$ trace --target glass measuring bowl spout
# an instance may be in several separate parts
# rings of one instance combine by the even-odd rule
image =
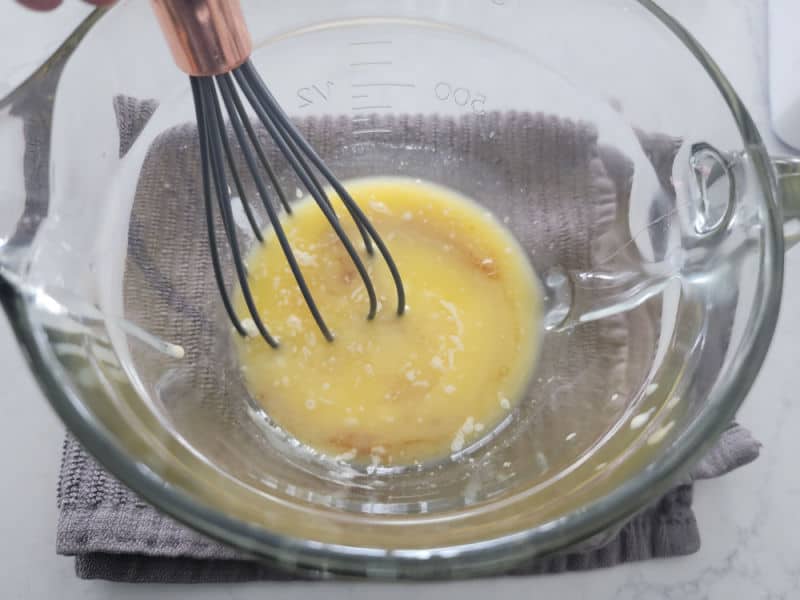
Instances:
[[[269,72],[276,96],[340,178],[391,176],[423,179],[455,190],[481,204],[509,229],[526,252],[548,298],[542,348],[530,386],[510,418],[483,444],[437,463],[390,474],[323,462],[275,430],[242,385],[206,271],[197,184],[191,91],[175,69],[146,3],[127,2],[90,17],[44,68],[0,103],[0,292],[18,339],[55,410],[91,453],[149,502],[187,524],[279,563],[385,577],[437,577],[488,572],[552,551],[619,522],[665,490],[728,424],[760,367],[774,329],[782,287],[784,243],[797,240],[796,161],[770,160],[747,112],[712,60],[681,26],[650,1],[473,2],[468,9],[445,0],[414,3],[374,0],[367,15],[362,2],[306,0],[299,11],[273,11],[269,2],[242,2],[254,39],[255,67]],[[186,352],[165,352],[137,330]]]
[[[0,271],[12,274],[7,280],[14,281],[14,274],[21,275],[26,269],[26,265],[33,242],[49,212],[50,179],[49,175],[50,137],[52,130],[53,102],[57,85],[66,62],[82,39],[105,13],[105,9],[97,9],[81,23],[47,60],[20,85],[0,100],[0,121],[4,125],[0,139],[0,151],[4,158],[0,169],[4,178],[0,219]]]

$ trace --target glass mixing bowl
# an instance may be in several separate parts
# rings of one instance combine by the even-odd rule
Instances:
[[[206,271],[203,231],[188,80],[174,66],[147,3],[129,1],[91,15],[44,66],[0,104],[0,267],[3,304],[42,388],[65,423],[102,464],[155,506],[205,533],[289,568],[386,577],[442,577],[493,571],[607,531],[667,489],[716,438],[732,418],[761,364],[775,326],[783,277],[784,220],[800,216],[800,195],[791,193],[793,162],[770,161],[747,111],[711,59],[682,27],[648,0],[476,0],[468,4],[446,0],[306,0],[292,3],[243,1],[256,48],[252,59],[286,109],[295,117],[341,178],[384,175],[422,178],[459,190],[494,211],[529,253],[546,298],[542,350],[530,387],[508,420],[486,440],[439,462],[402,469],[353,466],[318,456],[275,427],[248,397],[230,349],[231,332]],[[786,175],[781,209],[777,175]]]

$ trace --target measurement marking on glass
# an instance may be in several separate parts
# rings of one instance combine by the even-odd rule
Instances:
[[[352,123],[360,123],[369,122],[371,121],[371,117],[353,117],[351,120]]]
[[[316,85],[311,86],[324,100],[328,99],[327,95]]]
[[[392,129],[382,128],[373,128],[371,129],[356,130],[352,131],[352,135],[356,136],[357,135],[380,134],[387,134],[392,133]]]
[[[300,102],[297,108],[305,108],[314,104],[323,103],[328,101],[335,85],[333,81],[327,81],[322,85],[313,84],[307,87],[300,88],[296,91],[296,95]]]
[[[481,115],[485,114],[484,106],[485,106],[487,99],[485,95],[474,90],[463,87],[459,87],[445,81],[439,81],[433,89],[434,93],[437,99],[443,102],[452,102],[460,107],[465,107],[472,110],[476,114]]]
[[[367,61],[350,63],[349,66],[354,68],[356,67],[379,66],[389,66],[393,64],[391,60],[385,61]]]
[[[380,87],[392,87],[415,88],[417,85],[413,83],[389,82],[370,82],[368,83],[352,83],[350,87],[355,88]]]
[[[354,99],[359,99],[368,98],[369,96],[369,94],[355,94],[351,96],[353,100]]]
[[[350,46],[358,46],[379,45],[389,45],[393,43],[391,40],[373,40],[371,41],[362,41],[350,42]]]
[[[354,106],[350,108],[354,111],[359,111],[380,110],[388,110],[393,107],[390,105],[366,105],[364,106]]]

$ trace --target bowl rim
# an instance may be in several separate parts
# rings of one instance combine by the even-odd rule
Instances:
[[[581,509],[543,525],[475,543],[424,549],[388,550],[320,543],[274,533],[230,517],[169,486],[153,472],[132,461],[93,416],[82,408],[76,392],[62,383],[67,377],[48,344],[44,332],[31,321],[25,297],[0,274],[0,297],[19,342],[41,388],[60,418],[93,456],[114,475],[163,512],[213,538],[235,546],[292,571],[313,576],[331,574],[385,578],[438,579],[495,572],[525,558],[546,553],[587,538],[611,526],[665,492],[678,474],[712,445],[733,418],[751,386],[765,358],[777,322],[783,283],[784,243],[776,177],[760,135],[746,108],[715,62],[693,36],[653,0],[631,0],[647,10],[678,38],[706,71],[730,109],[762,187],[764,200],[768,208],[764,223],[765,235],[759,278],[761,301],[755,303],[739,349],[725,372],[724,379],[710,391],[707,409],[673,442],[673,451],[660,454],[649,466],[605,496],[596,499]],[[105,9],[99,9],[86,19],[95,22]]]

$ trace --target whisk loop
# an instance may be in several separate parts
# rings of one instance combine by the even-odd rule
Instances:
[[[199,0],[192,2],[169,0],[150,0],[178,67],[190,76],[199,133],[205,209],[214,274],[225,309],[237,332],[244,337],[251,333],[237,315],[231,301],[224,278],[217,241],[214,199],[219,213],[245,303],[255,328],[271,346],[278,347],[278,340],[272,336],[260,317],[250,289],[238,239],[231,205],[232,199],[226,176],[226,163],[249,224],[259,242],[265,243],[238,167],[226,124],[226,117],[281,248],[309,310],[324,337],[331,342],[334,338],[312,296],[281,223],[279,205],[289,216],[292,210],[248,115],[243,96],[274,144],[323,213],[357,270],[369,297],[368,320],[375,317],[378,304],[376,292],[364,263],[342,227],[318,175],[335,191],[359,231],[368,255],[373,255],[375,245],[389,268],[397,293],[397,315],[405,312],[405,294],[399,271],[386,246],[364,213],[288,118],[249,60],[253,45],[238,0]]]
[[[365,264],[340,222],[317,174],[334,190],[358,229],[368,255],[373,256],[375,246],[389,268],[397,293],[397,315],[405,312],[405,293],[399,270],[383,240],[365,214],[289,119],[248,59],[230,72],[209,76],[190,76],[197,118],[205,210],[213,270],[225,310],[237,332],[244,337],[252,332],[237,315],[231,301],[223,275],[216,231],[214,197],[231,252],[236,274],[246,306],[256,330],[272,347],[278,348],[278,341],[268,330],[261,318],[251,292],[233,217],[231,195],[226,176],[226,163],[246,217],[257,239],[264,244],[264,237],[259,228],[236,161],[225,123],[225,114],[276,237],[306,304],[324,337],[330,342],[334,339],[310,291],[282,225],[278,206],[290,215],[291,207],[251,123],[242,95],[273,142],[325,216],[357,270],[366,290],[369,300],[368,320],[374,319],[378,305],[377,294]]]

